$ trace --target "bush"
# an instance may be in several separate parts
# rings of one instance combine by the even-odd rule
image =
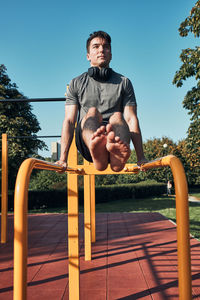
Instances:
[[[106,187],[96,187],[96,203],[113,201],[121,199],[133,199],[138,198],[136,199],[160,195],[164,194],[166,191],[166,186],[164,183],[148,182],[141,182],[139,183],[131,184],[104,186]]]
[[[67,184],[67,174],[63,173],[62,174],[55,172],[44,170],[40,170],[42,171],[37,171],[35,175],[33,176],[31,176],[30,180],[29,189],[32,190],[40,190],[47,191],[45,190],[63,189]]]
[[[95,192],[96,203],[103,203],[117,200],[130,199],[137,199],[144,198],[161,195],[166,193],[166,185],[162,183],[158,183],[149,181],[151,182],[142,182],[134,184],[118,185],[112,185],[108,186],[96,187]],[[66,207],[67,212],[67,189],[57,190],[52,190],[36,191],[30,190],[28,193],[28,209],[51,208],[55,208]],[[8,209],[12,211],[14,207],[14,193],[9,193],[8,202]],[[84,188],[80,186],[79,191],[79,204],[83,206],[84,200]]]

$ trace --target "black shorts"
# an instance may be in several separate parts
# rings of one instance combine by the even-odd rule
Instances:
[[[82,137],[82,133],[81,122],[78,122],[76,128],[75,132],[75,136],[76,146],[78,150],[85,159],[90,162],[93,162],[92,159],[90,152],[88,148],[85,144]]]

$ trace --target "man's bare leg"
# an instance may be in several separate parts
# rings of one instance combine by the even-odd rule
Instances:
[[[108,124],[106,128],[107,134],[107,142],[106,147],[110,155],[110,162],[111,168],[112,170],[117,172],[121,171],[124,167],[131,153],[129,144],[130,142],[130,135],[129,128],[121,113],[119,112],[118,112],[113,114],[109,120],[110,124]]]
[[[101,127],[97,129],[92,138],[91,141],[89,148],[93,161],[94,165],[97,170],[102,171],[106,169],[108,165],[108,160],[109,156],[108,152],[106,148],[107,140],[106,134],[106,130],[105,126],[101,126]]]
[[[106,169],[108,165],[108,152],[106,148],[107,139],[106,134],[106,127],[104,126],[100,126],[100,125],[102,121],[102,117],[101,115],[96,108],[90,108],[87,114],[83,120],[82,123],[82,127],[83,131],[82,134],[84,141],[88,148],[92,157],[94,165],[97,170],[102,171]]]

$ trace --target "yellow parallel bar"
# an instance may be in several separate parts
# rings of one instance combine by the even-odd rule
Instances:
[[[31,172],[34,166],[34,162],[30,159],[23,162],[19,170],[16,181],[14,203],[14,285],[13,300],[27,300],[27,208],[28,190],[28,186]]]
[[[91,177],[91,221],[92,237],[92,242],[93,244],[96,240],[96,222],[95,205],[95,175],[90,175]]]
[[[78,209],[78,176],[76,175],[68,174],[68,230],[68,245],[69,267],[69,299],[71,300],[75,299],[78,300],[79,298],[80,291],[79,290],[80,281],[79,260],[79,238]]]
[[[163,167],[170,166],[172,171],[174,180],[176,197],[176,213],[177,231],[178,253],[178,266],[179,288],[179,299],[184,300],[191,300],[192,298],[191,270],[190,242],[189,223],[189,214],[188,193],[188,189],[187,182],[183,166],[180,160],[176,157],[172,155],[169,155],[146,164],[141,167],[141,170],[146,170],[159,167]]]
[[[170,155],[148,163],[142,166],[140,170],[145,170],[160,167],[170,166],[174,177],[176,196],[177,230],[178,252],[178,263],[179,285],[179,296],[181,300],[192,300],[191,283],[191,273],[190,250],[189,221],[188,192],[187,187],[187,183],[183,167],[179,159],[174,156]],[[18,173],[15,190],[15,210],[14,233],[14,300],[26,300],[26,286],[27,237],[27,205],[28,185],[31,172],[33,168],[40,168],[44,167],[53,170],[60,172],[65,171],[64,169],[56,165],[46,162],[34,159],[27,159],[21,166]],[[70,218],[76,221],[70,222],[70,226],[74,228],[72,233],[69,239],[73,253],[69,253],[69,260],[71,263],[74,275],[72,277],[69,270],[69,281],[72,281],[69,285],[70,300],[79,299],[79,260],[78,237],[78,219],[77,182],[74,178],[78,176],[71,174],[70,185],[71,195],[70,206],[73,202],[73,209],[69,207],[69,212]],[[69,173],[80,174],[80,169],[78,165],[74,164],[77,168],[71,168]],[[127,167],[126,172],[135,172],[136,167],[131,165]],[[86,168],[88,176],[93,168],[87,168],[89,166],[84,166],[84,173]]]
[[[178,263],[179,285],[179,299],[188,300],[192,299],[191,271],[190,243],[189,222],[189,214],[188,195],[188,191],[187,182],[184,170],[182,164],[178,158],[174,157],[170,159],[170,166],[173,174],[175,186],[176,196],[176,211],[177,231],[178,253]]]
[[[80,296],[80,277],[79,254],[79,217],[78,194],[78,177],[76,174],[72,174],[68,173],[68,188],[67,186],[68,192],[68,245],[69,267],[69,300],[79,300]],[[77,166],[77,152],[75,143],[75,139],[73,139],[72,143],[68,157],[68,163],[73,166]]]
[[[87,261],[91,260],[91,244],[92,240],[91,239],[92,236],[91,231],[91,175],[85,175],[84,178],[84,229],[85,247],[85,260]],[[85,159],[84,162],[84,167],[90,164],[88,163]]]
[[[96,170],[93,164],[89,164],[87,165],[78,165],[76,166],[80,172],[80,174],[85,175],[98,175],[117,174],[127,174],[127,172],[135,173],[136,174],[140,172],[140,167],[139,167],[136,165],[130,164],[126,164],[124,169],[122,171],[118,172],[114,172],[110,167],[110,164],[107,169],[103,171],[100,171]]]
[[[2,193],[1,202],[1,243],[6,243],[7,239],[7,220],[8,200],[8,151],[7,138],[7,134],[2,134],[2,174],[1,189]]]
[[[33,169],[36,168],[42,169],[43,167],[46,169],[61,172],[65,171],[65,169],[57,165],[44,161],[36,159],[30,158],[24,161],[20,167],[18,173],[16,181],[15,189],[14,204],[14,283],[13,300],[27,300],[27,212],[28,188],[30,176]],[[79,172],[75,169],[70,169],[70,171]],[[76,298],[70,298],[73,299],[79,299],[78,297]],[[75,239],[78,240],[78,235]],[[73,176],[78,176],[76,175],[70,175]],[[79,275],[79,270],[77,272]]]

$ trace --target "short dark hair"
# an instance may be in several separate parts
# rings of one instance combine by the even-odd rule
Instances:
[[[110,46],[111,48],[111,38],[109,34],[103,31],[96,31],[92,33],[91,33],[88,39],[87,38],[86,46],[87,52],[89,52],[89,48],[91,40],[97,37],[104,39],[105,39]]]

